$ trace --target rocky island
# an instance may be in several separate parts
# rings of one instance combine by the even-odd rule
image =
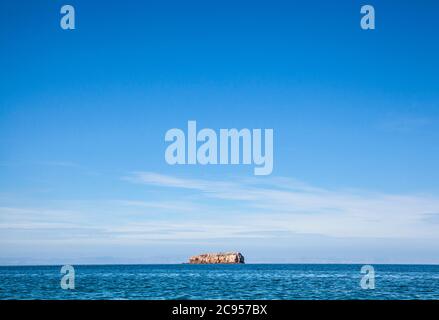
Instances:
[[[189,264],[244,264],[244,257],[241,253],[237,252],[227,252],[225,253],[208,253],[190,257]]]

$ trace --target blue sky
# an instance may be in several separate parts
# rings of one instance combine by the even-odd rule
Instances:
[[[66,31],[59,28],[61,1],[3,1],[0,5],[0,255],[0,263],[63,263],[126,262],[153,263],[185,261],[188,255],[206,251],[241,250],[250,262],[360,262],[439,263],[439,169],[439,80],[438,4],[433,1],[369,1],[376,9],[376,30],[366,32],[360,28],[361,1],[187,1],[69,1],[76,9],[76,30]],[[199,128],[274,128],[274,171],[270,177],[253,177],[253,166],[169,166],[164,160],[166,130],[187,127],[187,120],[196,120]]]

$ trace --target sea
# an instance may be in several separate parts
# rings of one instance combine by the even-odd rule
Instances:
[[[227,265],[198,265],[181,264],[171,265],[74,265],[75,276],[73,289],[61,289],[61,266],[0,266],[0,299],[116,299],[120,300],[131,299],[137,300],[150,299],[158,300],[167,299],[244,299],[305,300],[323,299],[327,300],[354,299],[439,299],[439,265],[373,265],[375,272],[374,289],[363,289],[360,284],[362,278],[361,265],[347,264],[259,264]]]

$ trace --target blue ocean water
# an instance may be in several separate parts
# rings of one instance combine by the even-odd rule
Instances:
[[[64,290],[60,288],[61,266],[0,266],[0,299],[439,299],[439,265],[374,265],[376,276],[376,288],[372,290],[361,289],[360,282],[362,275],[360,271],[362,265],[303,264],[189,265],[113,265],[75,266],[75,290]]]

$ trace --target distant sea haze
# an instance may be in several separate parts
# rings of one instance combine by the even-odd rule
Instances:
[[[75,266],[76,277],[74,290],[63,290],[60,286],[60,266],[0,266],[0,299],[7,299],[293,299],[439,299],[439,265],[374,265],[376,275],[375,290],[363,290],[360,285],[361,276],[360,271],[361,265],[346,264],[342,265],[328,264],[290,264],[204,265],[178,264],[180,265],[103,265]]]

